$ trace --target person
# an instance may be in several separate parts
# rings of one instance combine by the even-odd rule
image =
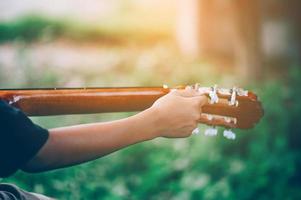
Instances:
[[[84,124],[72,126],[51,129],[47,130],[35,124],[20,110],[11,106],[4,101],[0,100],[0,177],[7,177],[13,174],[18,170],[22,170],[30,173],[41,172],[75,165],[96,159],[133,144],[154,139],[158,137],[175,138],[182,138],[190,136],[196,127],[201,116],[201,108],[207,101],[207,97],[192,88],[188,87],[183,90],[174,90],[159,99],[149,108],[137,114],[124,119],[108,122]],[[2,183],[0,186],[0,199],[8,200],[23,199],[25,200],[52,199],[45,196],[33,193],[27,192],[14,185]]]

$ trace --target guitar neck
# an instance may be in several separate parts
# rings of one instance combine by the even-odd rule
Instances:
[[[78,88],[28,89],[4,89],[0,90],[0,100],[4,100],[11,105],[20,109],[28,116],[44,116],[55,115],[78,114],[104,113],[111,112],[123,112],[140,111],[148,108],[160,97],[170,92],[171,88],[159,87],[123,87],[119,88]],[[202,112],[200,122],[210,125],[216,125],[231,128],[241,128],[245,129],[253,127],[263,115],[263,110],[261,104],[254,93],[248,91],[233,89],[227,89],[221,88],[217,89],[199,86],[197,90],[209,97],[211,100],[202,107]],[[185,86],[181,86],[176,89],[183,89]]]
[[[123,87],[121,88],[78,88],[67,89],[63,88],[61,89],[22,89],[14,90],[16,89],[0,90],[0,99],[7,101],[11,105],[20,109],[29,116],[63,115],[66,114],[87,114],[94,113],[117,112],[141,111],[151,106],[155,100],[168,93],[171,89],[160,87]]]

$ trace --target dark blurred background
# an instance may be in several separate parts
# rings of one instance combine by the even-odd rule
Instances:
[[[246,131],[235,130],[238,138],[233,141],[224,139],[220,131],[218,137],[193,136],[187,139],[159,139],[130,147],[98,160],[70,168],[32,175],[21,172],[1,181],[14,183],[25,189],[62,199],[133,199],[170,200],[203,199],[209,200],[220,199],[301,199],[301,135],[301,102],[301,65],[300,61],[301,43],[301,1],[295,0],[185,0],[117,0],[113,1],[95,0],[62,0],[58,1],[42,0],[0,0],[0,88],[61,87],[152,86],[167,84],[171,86],[198,83],[205,86],[216,84],[225,87],[240,86],[256,92],[263,104],[266,115],[254,129]],[[31,118],[37,123],[47,128],[90,122],[105,121],[126,117],[134,113],[115,113]],[[202,130],[207,127],[200,125]]]

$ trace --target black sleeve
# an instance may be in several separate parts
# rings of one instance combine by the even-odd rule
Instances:
[[[23,112],[18,109],[11,106],[4,101],[0,100],[0,177],[6,177],[11,175],[19,169],[35,156],[40,149],[46,142],[49,134],[47,130],[40,127],[32,122]]]

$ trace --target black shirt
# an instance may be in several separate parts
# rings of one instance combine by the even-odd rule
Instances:
[[[7,177],[11,175],[19,169],[21,169],[27,162],[33,158],[48,139],[48,131],[33,123],[23,112],[18,109],[11,106],[4,101],[0,100],[0,177]]]

